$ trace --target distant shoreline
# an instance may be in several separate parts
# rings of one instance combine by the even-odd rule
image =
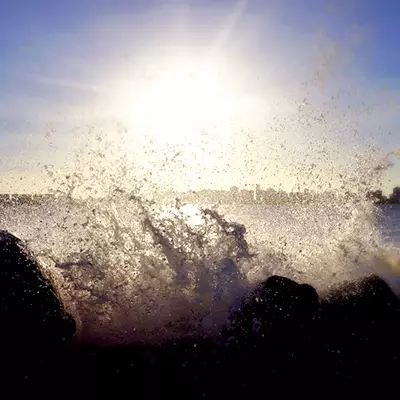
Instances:
[[[237,205],[265,205],[274,206],[296,204],[328,204],[341,199],[345,201],[353,199],[358,202],[360,199],[356,194],[349,192],[341,192],[329,191],[318,193],[306,190],[302,192],[287,192],[280,190],[268,189],[264,190],[257,186],[253,190],[245,189],[239,190],[236,186],[228,190],[211,190],[207,189],[198,191],[184,192],[173,192],[155,193],[152,199],[161,203],[168,203],[172,202],[181,203],[204,204]],[[36,205],[42,204],[48,202],[52,202],[57,198],[63,198],[63,196],[52,194],[0,194],[0,204],[19,205],[25,204]],[[400,187],[395,187],[391,195],[387,197],[379,190],[375,191],[369,191],[366,195],[366,199],[372,201],[376,206],[391,205],[396,205],[400,204]]]

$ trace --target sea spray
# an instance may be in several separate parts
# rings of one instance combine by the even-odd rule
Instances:
[[[309,154],[273,144],[265,149],[268,154],[285,152],[299,160],[291,166],[294,177],[304,183],[286,204],[269,205],[265,202],[243,205],[238,193],[226,191],[229,205],[207,200],[194,205],[172,196],[170,189],[178,153],[173,149],[165,149],[165,160],[160,160],[160,151],[150,152],[144,156],[155,167],[149,171],[142,171],[142,165],[124,151],[121,135],[109,141],[96,139],[76,155],[74,162],[62,169],[47,166],[46,171],[51,182],[51,197],[36,204],[12,202],[1,210],[1,229],[8,230],[25,241],[46,270],[56,282],[69,310],[78,321],[78,339],[108,343],[167,340],[189,335],[215,335],[237,298],[273,273],[309,283],[322,290],[337,282],[387,267],[386,251],[376,220],[379,211],[365,194],[379,180],[383,170],[389,166],[371,153],[356,149],[346,150],[346,162],[336,165],[315,164],[318,153],[328,160],[342,149],[325,135],[320,142],[308,138]],[[172,172],[171,182],[158,179],[159,164]],[[222,272],[227,263],[238,268],[235,280]]]
[[[235,299],[271,274],[280,274],[311,283],[322,289],[337,281],[368,273],[375,265],[380,252],[379,233],[374,223],[375,208],[367,202],[349,205],[341,199],[332,199],[329,204],[288,205],[284,207],[247,206],[219,210],[174,202],[170,204],[156,202],[122,190],[117,190],[108,197],[75,200],[67,197],[59,197],[50,202],[35,206],[17,206],[1,221],[5,227],[26,240],[44,267],[55,279],[70,310],[78,320],[80,340],[94,340],[107,342],[158,341],[189,335],[215,334]],[[238,267],[239,278],[227,285],[223,281],[224,258]]]

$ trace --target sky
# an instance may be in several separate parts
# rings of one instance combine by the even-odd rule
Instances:
[[[400,182],[400,161],[396,157],[400,148],[400,55],[396,45],[400,32],[400,3],[394,0],[353,0],[334,1],[312,0],[178,0],[174,1],[98,0],[3,0],[0,4],[0,153],[0,192],[24,192],[41,191],[63,182],[75,171],[75,181],[67,184],[90,184],[98,190],[107,183],[130,182],[133,176],[151,180],[162,187],[171,186],[179,190],[261,184],[285,189],[341,187],[357,180],[370,179],[372,186],[382,182],[385,193]]]

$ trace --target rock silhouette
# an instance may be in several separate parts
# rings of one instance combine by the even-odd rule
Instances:
[[[10,392],[17,398],[41,389],[43,381],[53,367],[57,370],[57,364],[54,365],[52,361],[57,359],[64,346],[74,335],[76,327],[74,319],[67,313],[50,279],[46,277],[39,265],[20,240],[8,232],[0,231],[0,346],[3,366],[0,381],[2,389],[5,393]]]
[[[50,280],[46,277],[33,257],[16,237],[5,231],[0,231],[0,321],[2,322],[1,337],[9,342],[17,342],[19,346],[25,344],[29,346],[33,343],[40,346],[56,344],[72,337],[75,332],[75,322],[71,316],[65,312],[63,305]]]
[[[281,276],[271,276],[243,298],[242,302],[230,313],[218,339],[190,338],[149,346],[102,347],[72,343],[66,345],[76,329],[73,320],[66,312],[50,280],[46,278],[36,261],[17,238],[6,232],[0,232],[0,293],[1,343],[8,355],[15,355],[18,348],[24,349],[16,361],[25,368],[10,368],[7,377],[0,375],[0,383],[5,388],[9,377],[20,376],[19,384],[10,386],[16,399],[23,393],[32,396],[36,394],[42,398],[121,398],[130,392],[134,398],[245,398],[267,397],[275,393],[284,394],[316,391],[318,395],[337,392],[349,394],[352,388],[359,394],[370,391],[372,387],[397,389],[397,372],[400,366],[400,301],[385,282],[375,275],[350,282],[345,282],[319,296],[313,287]],[[232,268],[234,262],[224,260],[225,264]]]

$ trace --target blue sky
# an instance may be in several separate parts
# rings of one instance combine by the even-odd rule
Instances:
[[[0,100],[1,175],[0,190],[25,191],[38,190],[47,185],[42,171],[45,164],[72,164],[88,139],[88,126],[114,140],[114,152],[129,151],[140,165],[160,169],[168,155],[161,157],[166,148],[147,149],[158,161],[154,163],[138,153],[146,142],[137,130],[131,137],[135,145],[121,150],[118,137],[111,133],[121,119],[127,124],[126,117],[142,99],[140,94],[145,88],[149,71],[167,69],[189,59],[195,64],[204,59],[217,59],[227,99],[236,97],[235,125],[230,119],[221,124],[208,144],[193,136],[192,150],[197,154],[184,156],[164,177],[164,181],[180,180],[193,182],[190,187],[239,184],[281,185],[287,189],[303,182],[307,161],[313,161],[310,152],[325,145],[328,155],[320,164],[320,173],[309,177],[316,185],[333,179],[332,168],[351,173],[360,163],[373,166],[388,153],[400,148],[400,55],[396,45],[400,32],[400,3],[394,0],[378,1],[368,0],[338,1],[306,0],[191,1],[14,0],[0,2],[0,88],[3,94]],[[399,162],[382,176],[385,190],[400,182],[400,167]],[[312,106],[299,117],[299,109],[305,97]],[[315,127],[314,116],[325,114],[326,121]],[[185,145],[175,141],[174,145],[184,150]],[[166,130],[164,136],[173,135]]]

